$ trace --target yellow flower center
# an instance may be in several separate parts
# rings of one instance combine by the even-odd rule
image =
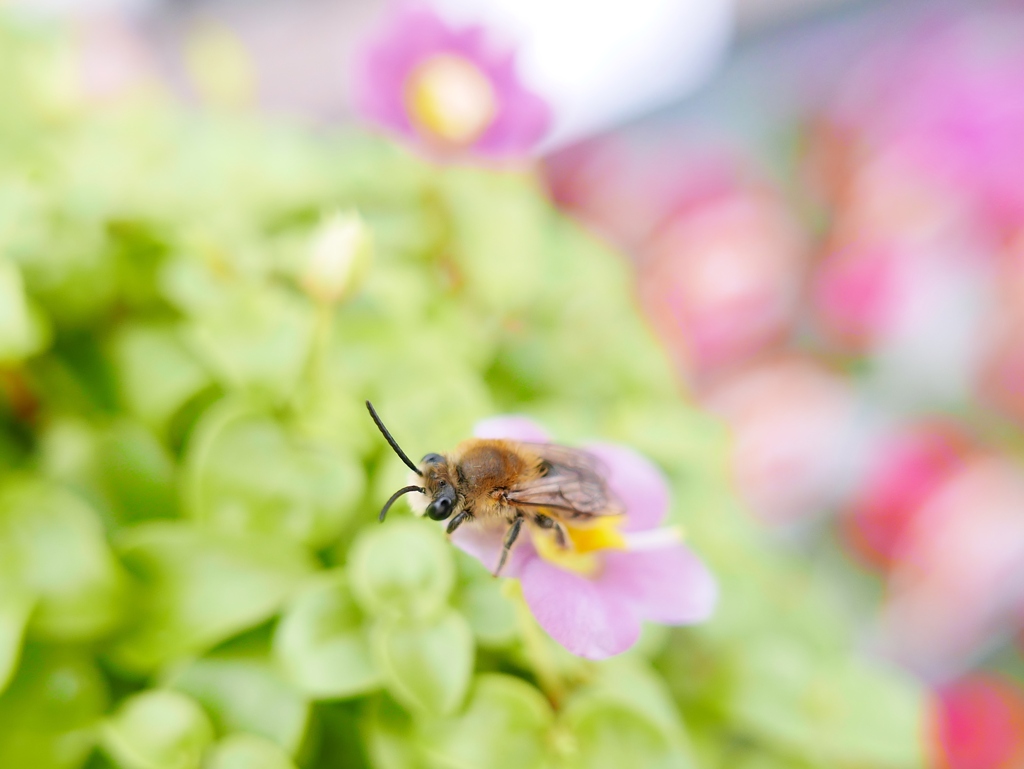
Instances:
[[[548,532],[531,528],[534,546],[540,556],[563,569],[587,576],[594,575],[600,568],[600,562],[596,553],[603,550],[625,550],[627,546],[626,538],[618,528],[625,520],[623,516],[605,516],[594,519],[585,526],[565,524],[570,546],[562,549]]]
[[[438,54],[423,61],[411,73],[405,87],[405,104],[412,121],[421,132],[449,144],[465,145],[479,137],[492,122],[496,114],[497,102],[493,86],[487,76],[473,63],[462,57],[450,54]]]

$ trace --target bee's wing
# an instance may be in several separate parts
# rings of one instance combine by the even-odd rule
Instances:
[[[607,469],[597,457],[584,450],[552,444],[532,443],[522,443],[523,447],[540,458],[546,472],[543,476],[515,486],[509,490],[507,498],[510,503],[533,508],[548,508],[563,518],[578,519],[601,515],[615,515],[623,512],[622,505],[609,489],[605,480]]]

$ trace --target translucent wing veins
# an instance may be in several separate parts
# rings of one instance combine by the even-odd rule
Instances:
[[[585,450],[567,447],[554,444],[523,443],[524,448],[537,455],[544,464],[546,473],[538,478],[510,489],[507,496],[509,503],[527,507],[548,508],[559,511],[567,518],[583,518],[601,515],[613,515],[623,512],[621,504],[610,491],[605,480],[607,470],[599,459]]]

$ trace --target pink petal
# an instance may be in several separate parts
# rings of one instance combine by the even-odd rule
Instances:
[[[415,131],[409,120],[404,99],[405,82],[411,71],[418,63],[432,55],[449,50],[452,34],[432,10],[411,6],[402,6],[395,9],[384,21],[375,35],[353,63],[354,82],[353,87],[356,107],[364,116],[400,133],[414,137]]]
[[[471,149],[479,155],[497,158],[525,155],[543,136],[551,123],[551,110],[542,99],[525,88],[516,72],[514,50],[496,39],[482,26],[453,27],[429,7],[414,4],[398,6],[384,21],[361,55],[353,62],[355,104],[364,116],[403,135],[414,137],[418,134],[410,121],[405,102],[405,86],[410,74],[419,63],[436,54],[457,55],[475,64],[492,84],[496,95],[497,113],[493,122]]]
[[[511,62],[506,66],[491,73],[492,81],[499,96],[498,112],[493,123],[474,145],[474,150],[480,154],[497,158],[527,155],[546,134],[551,124],[552,114],[550,107],[543,99],[524,88],[517,79]]]
[[[479,561],[485,568],[493,573],[499,561],[507,526],[482,524],[477,522],[468,522],[456,530],[450,537],[453,544]],[[527,532],[523,531],[510,553],[506,564],[501,573],[502,577],[518,577],[527,562],[537,557]]]
[[[680,543],[656,549],[630,552],[610,551],[605,554],[604,569],[599,579],[601,589],[616,595],[631,606],[641,618],[665,624],[690,624],[705,621],[712,613],[718,600],[718,587],[715,578],[699,558],[687,547]]]
[[[551,637],[575,655],[590,659],[603,659],[620,653],[631,647],[639,637],[641,627],[639,619],[627,601],[601,583],[558,568],[540,558],[532,558],[524,565],[521,575],[523,595],[536,620]]]
[[[549,437],[543,429],[527,417],[518,415],[509,415],[493,417],[479,421],[474,428],[474,435],[479,438],[506,439],[527,442],[549,442]]]
[[[628,517],[623,528],[627,531],[635,531],[653,528],[660,524],[667,512],[669,504],[669,490],[663,474],[651,461],[630,448],[615,444],[597,443],[586,448],[606,464],[609,472],[608,482],[611,489],[625,505]]]

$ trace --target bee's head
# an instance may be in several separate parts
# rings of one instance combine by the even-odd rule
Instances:
[[[447,460],[441,454],[431,453],[423,457],[420,466],[424,492],[431,500],[425,511],[426,515],[431,519],[439,521],[448,519],[453,513],[456,507],[457,495],[454,482]]]
[[[385,504],[379,515],[379,520],[384,521],[388,510],[399,497],[412,492],[419,492],[431,500],[424,511],[431,519],[440,521],[449,518],[455,510],[457,499],[455,487],[447,460],[440,454],[433,453],[425,455],[418,467],[412,462],[391,435],[377,414],[371,403],[367,400],[366,405],[374,422],[393,450],[416,475],[415,482],[396,491]]]

